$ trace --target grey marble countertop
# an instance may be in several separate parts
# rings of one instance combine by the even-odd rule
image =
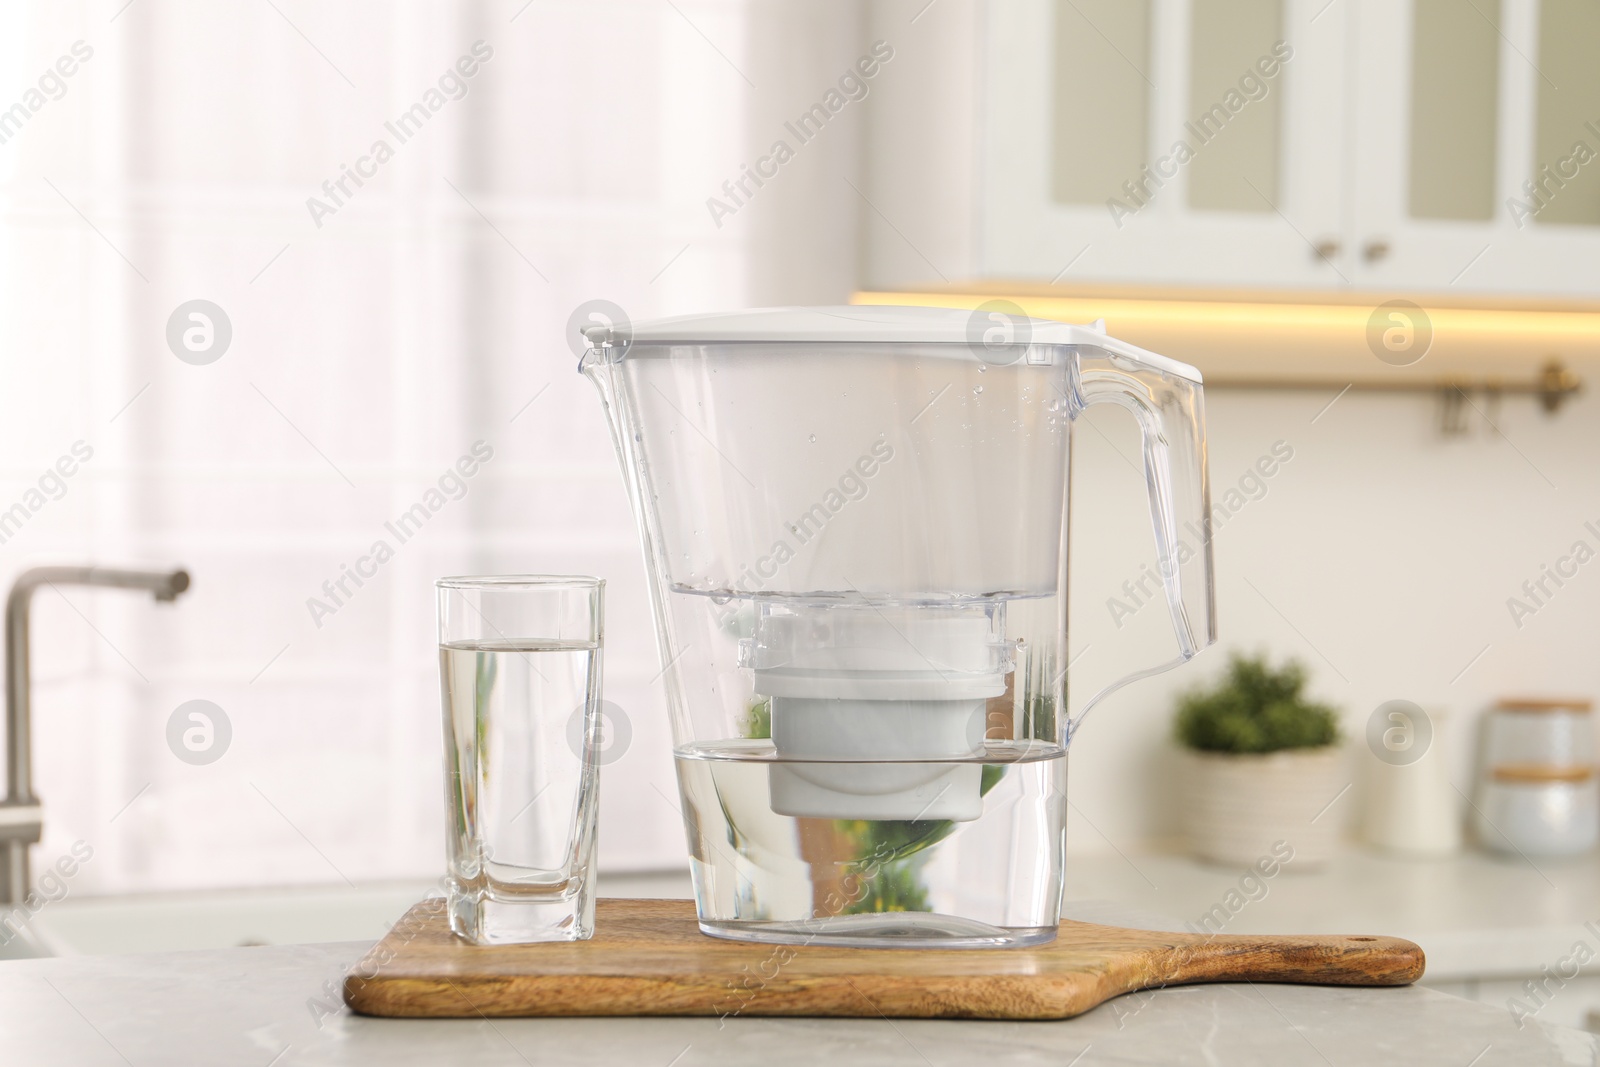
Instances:
[[[1090,1067],[1106,1064],[1437,1064],[1449,1067],[1600,1063],[1600,1036],[1530,1022],[1519,1030],[1507,1011],[1420,988],[1353,989],[1237,984],[1183,987],[1122,997],[1073,1020],[1046,1023],[843,1019],[676,1018],[477,1020],[388,1020],[352,1016],[337,999],[344,970],[370,947],[365,941],[329,944],[0,962],[0,1064],[20,1065],[207,1065],[211,1067],[290,1067],[297,1064],[474,1065],[622,1064],[667,1067],[731,1064],[771,1067],[814,1063]],[[1079,905],[1073,917],[1108,920],[1112,910]]]

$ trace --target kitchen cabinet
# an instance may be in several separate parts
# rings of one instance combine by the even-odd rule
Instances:
[[[1600,35],[1600,6],[1586,0],[1016,0],[972,2],[906,25],[880,12],[871,28],[879,37],[902,33],[893,84],[876,94],[867,143],[867,284],[883,289],[977,281],[1063,284],[1084,281],[1323,290],[1592,295],[1600,291],[1600,67],[1589,52]]]
[[[1350,4],[1345,19],[1355,47],[1345,94],[1354,101],[1356,134],[1346,194],[1350,204],[1340,267],[1361,287],[1444,290],[1452,287],[1500,292],[1591,295],[1600,289],[1600,69],[1593,60],[1594,41],[1600,40],[1600,6],[1585,0],[1419,0],[1407,3],[1365,1]],[[1388,254],[1367,260],[1360,253],[1376,241]]]

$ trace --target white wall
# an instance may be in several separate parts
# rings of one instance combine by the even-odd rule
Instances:
[[[1078,810],[1070,834],[1072,849],[1126,848],[1176,833],[1182,796],[1169,732],[1175,695],[1222,672],[1228,649],[1298,658],[1309,667],[1312,694],[1339,707],[1358,774],[1368,717],[1384,701],[1404,698],[1449,718],[1443,735],[1457,785],[1469,793],[1476,717],[1500,695],[1600,695],[1593,620],[1600,614],[1600,565],[1587,565],[1518,628],[1506,601],[1580,539],[1600,551],[1600,539],[1582,524],[1600,519],[1600,400],[1591,392],[1554,417],[1529,400],[1505,400],[1495,418],[1503,437],[1478,422],[1471,437],[1442,438],[1433,399],[1349,394],[1315,421],[1330,395],[1218,392],[1207,397],[1214,502],[1280,439],[1295,455],[1215,536],[1220,645],[1183,669],[1120,691],[1095,710],[1073,745],[1070,794]],[[1084,652],[1071,683],[1076,703],[1108,680],[1164,657],[1171,644],[1158,606],[1115,625],[1105,602],[1154,555],[1140,479],[1126,460],[1137,461],[1136,436],[1127,419],[1095,411],[1076,430],[1072,645]],[[1360,792],[1354,789],[1335,810],[1352,817]],[[1577,368],[1591,382],[1600,367]]]

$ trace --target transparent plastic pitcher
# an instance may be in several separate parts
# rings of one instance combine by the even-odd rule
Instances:
[[[1196,370],[1080,326],[925,307],[780,308],[588,328],[581,370],[599,387],[641,534],[651,588],[701,929],[712,935],[768,942],[952,947],[1025,945],[1053,938],[1060,913],[1066,819],[1068,486],[1071,421],[1091,403],[1116,403],[1133,413],[1141,428],[1157,555],[1179,654],[1142,677],[1185,661],[1213,642],[1214,622],[1201,380]]]

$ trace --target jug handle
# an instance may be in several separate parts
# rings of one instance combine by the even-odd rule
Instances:
[[[1099,702],[1126,685],[1185,663],[1215,641],[1216,623],[1202,376],[1194,368],[1108,337],[1097,345],[1077,347],[1078,371],[1067,407],[1073,419],[1091,404],[1114,404],[1132,413],[1141,431],[1144,467],[1157,552],[1157,561],[1178,647],[1178,658],[1118,679],[1095,694],[1068,726],[1073,731]]]

